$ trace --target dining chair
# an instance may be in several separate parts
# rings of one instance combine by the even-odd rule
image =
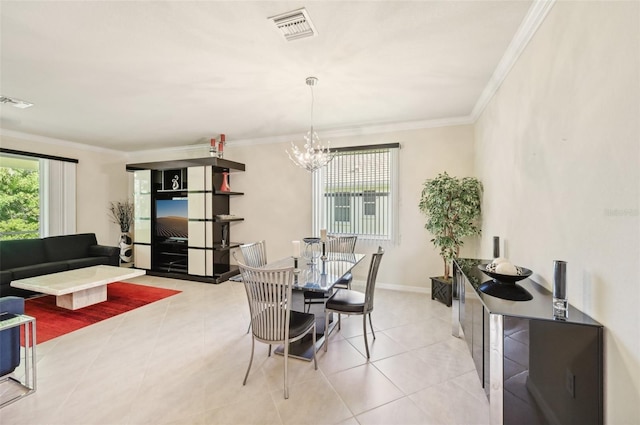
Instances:
[[[256,340],[269,345],[269,355],[271,355],[271,344],[284,344],[284,398],[288,400],[288,363],[289,343],[297,341],[311,332],[313,340],[313,353],[314,367],[317,371],[317,366],[315,350],[316,338],[316,330],[315,315],[291,310],[293,277],[293,267],[275,269],[255,268],[239,263],[240,270],[247,294],[251,317],[252,343],[250,362],[243,382],[245,386],[252,364]]]
[[[241,252],[244,260],[243,263],[248,266],[253,267],[261,267],[267,264],[266,240],[263,240],[251,243],[243,244],[239,246]],[[237,258],[235,250],[233,253],[234,258],[238,264],[242,261]],[[250,322],[246,333],[248,334],[251,328],[251,324]]]
[[[338,329],[340,329],[340,314],[355,315],[363,315],[363,323],[364,339],[367,359],[370,358],[367,336],[367,328],[366,323],[368,315],[369,322],[373,337],[375,340],[375,335],[372,323],[371,316],[374,306],[374,296],[376,279],[379,267],[384,251],[382,247],[379,247],[377,252],[373,254],[370,265],[364,294],[358,291],[347,289],[340,289],[333,294],[327,301],[325,305],[325,329],[329,329],[329,313],[333,312],[338,313]],[[324,346],[326,352],[328,348],[329,335],[325,335]]]
[[[266,240],[261,240],[261,241],[250,243],[240,245],[240,249],[244,258],[244,264],[251,267],[261,267],[267,264]]]
[[[327,235],[327,240],[325,249],[327,253],[354,253],[357,240],[357,236]],[[330,294],[321,292],[305,291],[304,294],[304,301],[305,311],[309,312],[312,304],[324,304]],[[348,272],[335,283],[333,288],[338,289],[350,289],[353,277],[351,272]]]
[[[350,236],[328,235],[327,240],[327,252],[340,253],[354,253],[357,240],[357,235]],[[350,271],[334,285],[334,288],[351,289],[352,275]]]

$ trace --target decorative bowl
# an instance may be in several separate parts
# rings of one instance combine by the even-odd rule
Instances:
[[[306,237],[302,239],[307,244],[309,244],[320,243],[321,239],[318,237]]]
[[[492,278],[497,282],[502,283],[514,283],[524,279],[532,275],[532,271],[526,268],[522,267],[516,266],[522,273],[518,275],[508,275],[492,272],[486,270],[487,264],[481,264],[476,267],[481,271]]]

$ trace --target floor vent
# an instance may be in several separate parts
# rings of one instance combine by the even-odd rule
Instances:
[[[310,19],[309,15],[305,8],[301,8],[293,11],[284,13],[276,16],[270,17],[268,19],[273,21],[279,31],[287,41],[291,41],[303,38],[312,37],[317,35],[317,32],[313,24]]]

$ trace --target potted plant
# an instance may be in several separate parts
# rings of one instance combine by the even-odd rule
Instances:
[[[128,200],[123,201],[110,202],[109,210],[112,221],[120,226],[121,233],[119,245],[120,247],[120,259],[122,263],[127,263],[131,262],[132,254],[132,240],[129,232],[134,220],[134,206],[132,202]]]
[[[480,234],[478,223],[481,213],[481,201],[482,185],[480,181],[471,177],[459,178],[450,176],[445,172],[424,182],[419,205],[419,210],[427,216],[425,227],[433,236],[431,241],[440,251],[439,253],[444,263],[444,272],[442,276],[432,277],[432,300],[442,285],[434,284],[434,279],[449,284],[446,304],[450,306],[451,261],[459,256],[460,248],[463,244],[463,238]]]

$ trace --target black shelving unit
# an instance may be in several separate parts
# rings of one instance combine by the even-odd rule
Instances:
[[[220,190],[224,173],[245,172],[245,164],[219,158],[198,158],[191,159],[145,163],[127,164],[127,171],[151,170],[152,189],[151,198],[151,228],[151,268],[146,272],[149,274],[212,283],[220,283],[239,273],[238,268],[230,264],[231,249],[239,246],[241,242],[230,242],[232,223],[241,222],[244,218],[230,215],[230,198],[234,196],[243,196],[244,192]],[[210,223],[213,240],[208,242],[208,247],[192,246],[189,242],[187,231],[182,239],[169,237],[158,231],[157,201],[182,198],[188,199],[190,193],[201,193],[210,194],[212,215],[203,219],[187,219],[185,226],[191,221]],[[188,167],[211,166],[211,187],[204,190],[189,190]],[[190,274],[189,259],[189,250],[196,252],[204,249],[207,264],[213,265],[205,274]]]

